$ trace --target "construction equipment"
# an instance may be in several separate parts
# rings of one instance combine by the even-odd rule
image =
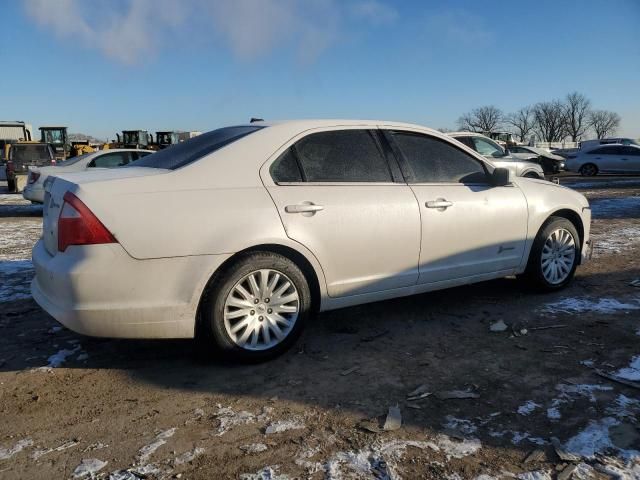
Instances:
[[[26,141],[18,141],[18,142],[5,146],[5,155],[7,159],[6,168],[7,185],[10,192],[21,192],[27,182],[29,171],[32,167],[38,167],[47,166],[55,164],[55,152],[49,143]]]
[[[80,140],[76,141],[71,141],[71,148],[70,157],[80,156],[89,153],[95,152],[97,149],[92,146],[88,140]]]
[[[155,142],[152,146],[152,148],[154,147],[157,149],[163,149],[180,142],[180,137],[179,139],[180,132],[174,131],[156,131]]]
[[[39,127],[40,133],[40,143],[48,143],[54,149],[56,161],[62,161],[70,156],[72,146],[69,141],[67,130],[67,127],[59,126],[44,126]]]
[[[32,126],[22,121],[0,121],[0,181],[6,180],[6,169],[7,153],[10,145],[19,141],[32,141]]]
[[[142,149],[147,148],[152,141],[151,135],[145,130],[123,130],[121,139],[120,134],[116,134],[118,147],[116,147],[110,144],[110,148],[129,148]]]

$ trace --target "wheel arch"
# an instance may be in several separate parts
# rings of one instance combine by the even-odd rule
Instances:
[[[554,216],[564,218],[568,220],[573,224],[577,231],[579,236],[579,241],[580,251],[582,248],[582,244],[584,240],[584,227],[581,216],[575,211],[567,208],[563,208],[565,209],[560,209],[553,212],[548,216],[538,230],[539,231],[549,219]]]
[[[274,243],[265,243],[252,246],[239,251],[235,253],[228,258],[212,273],[200,295],[196,311],[195,326],[194,336],[198,336],[198,331],[201,327],[201,309],[208,291],[215,279],[242,256],[252,252],[271,252],[281,255],[290,260],[300,268],[308,282],[312,298],[312,308],[314,313],[319,311],[321,306],[322,296],[321,281],[325,281],[322,273],[317,271],[312,262],[308,259],[306,255],[290,246]]]

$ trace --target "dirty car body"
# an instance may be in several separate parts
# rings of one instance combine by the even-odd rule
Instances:
[[[310,311],[329,310],[519,274],[527,272],[540,235],[553,219],[570,232],[572,269],[588,254],[590,213],[587,200],[577,192],[545,181],[514,177],[484,157],[439,132],[416,125],[380,121],[306,120],[277,123],[261,122],[216,130],[162,151],[123,168],[97,172],[88,171],[63,175],[46,183],[43,236],[33,249],[35,272],[31,292],[38,303],[62,324],[80,333],[97,336],[140,338],[204,338],[239,355],[267,354],[280,351]],[[551,280],[551,286],[562,287],[570,278]]]

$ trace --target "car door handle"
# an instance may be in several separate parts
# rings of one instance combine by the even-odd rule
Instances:
[[[441,209],[445,209],[453,205],[453,202],[448,201],[444,199],[438,199],[434,201],[427,201],[424,205],[428,208]]]
[[[311,203],[305,203],[303,204],[289,205],[285,206],[285,212],[290,213],[314,213],[323,210],[324,206]]]

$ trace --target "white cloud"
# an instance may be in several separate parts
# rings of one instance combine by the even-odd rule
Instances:
[[[456,45],[466,47],[476,47],[483,48],[494,42],[494,34],[486,25],[482,18],[460,9],[452,9],[431,15],[427,18],[426,27],[429,35],[451,45]]]
[[[155,53],[168,44],[166,37],[171,38],[171,33],[188,32],[188,38],[208,41],[229,48],[238,59],[249,60],[262,56],[281,46],[289,47],[304,62],[311,61],[340,38],[340,30],[347,17],[363,19],[374,26],[394,21],[398,15],[396,11],[377,0],[364,0],[346,5],[336,0],[123,0],[95,0],[91,2],[80,0],[24,0],[28,16],[60,37],[74,40],[89,48],[97,49],[110,58],[126,64],[133,64]]]
[[[372,24],[377,25],[390,24],[396,21],[398,17],[398,12],[393,8],[376,0],[364,0],[351,5],[351,11],[354,16],[362,18],[371,22]]]

